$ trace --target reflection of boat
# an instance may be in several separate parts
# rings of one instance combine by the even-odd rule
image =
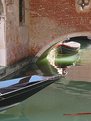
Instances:
[[[31,76],[20,78],[9,80],[4,81],[0,81],[0,110],[3,110],[16,104],[26,99],[39,91],[52,83],[59,79],[60,77],[59,75],[55,76],[46,77],[42,76],[34,75],[35,76]]]
[[[80,43],[72,41],[68,42],[58,43],[56,46],[56,50],[57,48],[58,53],[65,54],[74,54],[78,52],[80,48]]]
[[[71,55],[64,55],[66,54],[62,55],[60,53],[60,56],[55,58],[55,65],[62,68],[73,65],[79,63],[80,58],[78,52],[77,54]]]

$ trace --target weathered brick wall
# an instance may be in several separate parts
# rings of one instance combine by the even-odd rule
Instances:
[[[30,55],[34,55],[36,54],[44,48],[47,49],[46,47],[47,45],[50,46],[50,45],[55,39],[61,41],[69,36],[76,36],[80,35],[85,36],[83,35],[91,36],[90,34],[91,32],[91,0],[88,6],[87,4],[85,10],[81,10],[80,6],[77,4],[76,0],[25,0],[26,5],[25,6],[25,21],[26,21],[24,25],[22,26],[19,25],[19,1],[17,0],[2,0],[4,4],[4,11],[5,16],[4,25],[4,38],[0,40],[1,43],[0,47],[3,45],[4,45],[3,50],[0,50],[0,55],[2,55],[2,62],[5,62],[1,65],[5,65],[14,63],[21,59],[26,57]],[[1,44],[3,42],[5,44]],[[29,3],[30,1],[30,5]]]
[[[50,43],[48,42],[51,41],[58,37],[62,37],[63,35],[74,34],[74,36],[77,36],[76,32],[77,33],[89,32],[90,35],[91,27],[91,0],[89,4],[90,5],[86,5],[83,10],[81,8],[79,4],[78,6],[77,0],[31,0],[30,3],[30,15],[31,21],[30,29],[31,27],[30,33],[31,37],[30,46],[32,41],[35,45],[37,48],[41,48],[46,45]]]

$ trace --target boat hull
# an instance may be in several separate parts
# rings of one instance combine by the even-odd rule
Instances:
[[[0,107],[2,110],[7,108],[8,107],[23,101],[36,93],[46,87],[54,82],[59,79],[59,75],[58,77],[54,77],[47,80],[41,81],[43,82],[39,82],[31,86],[32,85],[29,85],[25,87],[18,90],[13,91],[2,95],[0,97]]]

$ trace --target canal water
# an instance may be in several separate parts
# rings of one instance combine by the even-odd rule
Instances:
[[[80,80],[83,78],[78,79],[78,80],[74,78],[70,79],[70,77],[64,76],[63,77],[63,78],[52,84],[34,95],[18,105],[0,113],[0,121],[43,121],[91,121],[91,82],[87,80]],[[31,74],[46,75],[44,76],[58,74],[57,68],[54,68],[44,57],[40,64],[32,64],[32,68],[30,64],[30,66],[28,70],[26,70],[26,72],[19,76],[29,75]],[[89,56],[91,53],[90,45],[91,43],[88,44],[84,50],[83,46],[82,46],[80,54],[80,61],[77,61],[77,66],[75,63],[75,67],[76,66],[84,67],[83,71],[87,69],[85,67],[86,65],[90,65],[91,59]],[[73,64],[72,68],[74,66]],[[86,55],[86,59],[85,57]]]

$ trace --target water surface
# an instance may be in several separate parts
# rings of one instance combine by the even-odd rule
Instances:
[[[88,81],[84,79],[82,80],[79,78],[77,79],[71,75],[72,78],[64,77],[53,84],[42,90],[26,100],[18,105],[0,113],[0,121],[42,121],[90,121],[91,119],[91,115],[72,116],[66,116],[63,114],[71,114],[83,112],[91,112],[91,82],[86,82]],[[43,58],[43,59],[39,65],[35,65],[35,64],[29,67],[29,70],[26,70],[26,73],[16,76],[18,77],[26,75],[34,74],[45,75],[53,75],[58,73],[57,69],[55,68],[51,65],[50,64],[46,58]],[[84,65],[90,65],[91,59],[90,57],[89,59],[90,53],[91,55],[90,42],[89,45],[83,44],[82,49],[80,53],[81,60],[80,61],[80,67],[84,66]],[[83,71],[87,69],[84,67],[83,70]],[[84,45],[86,46],[84,50]],[[75,71],[76,73],[76,68]]]

